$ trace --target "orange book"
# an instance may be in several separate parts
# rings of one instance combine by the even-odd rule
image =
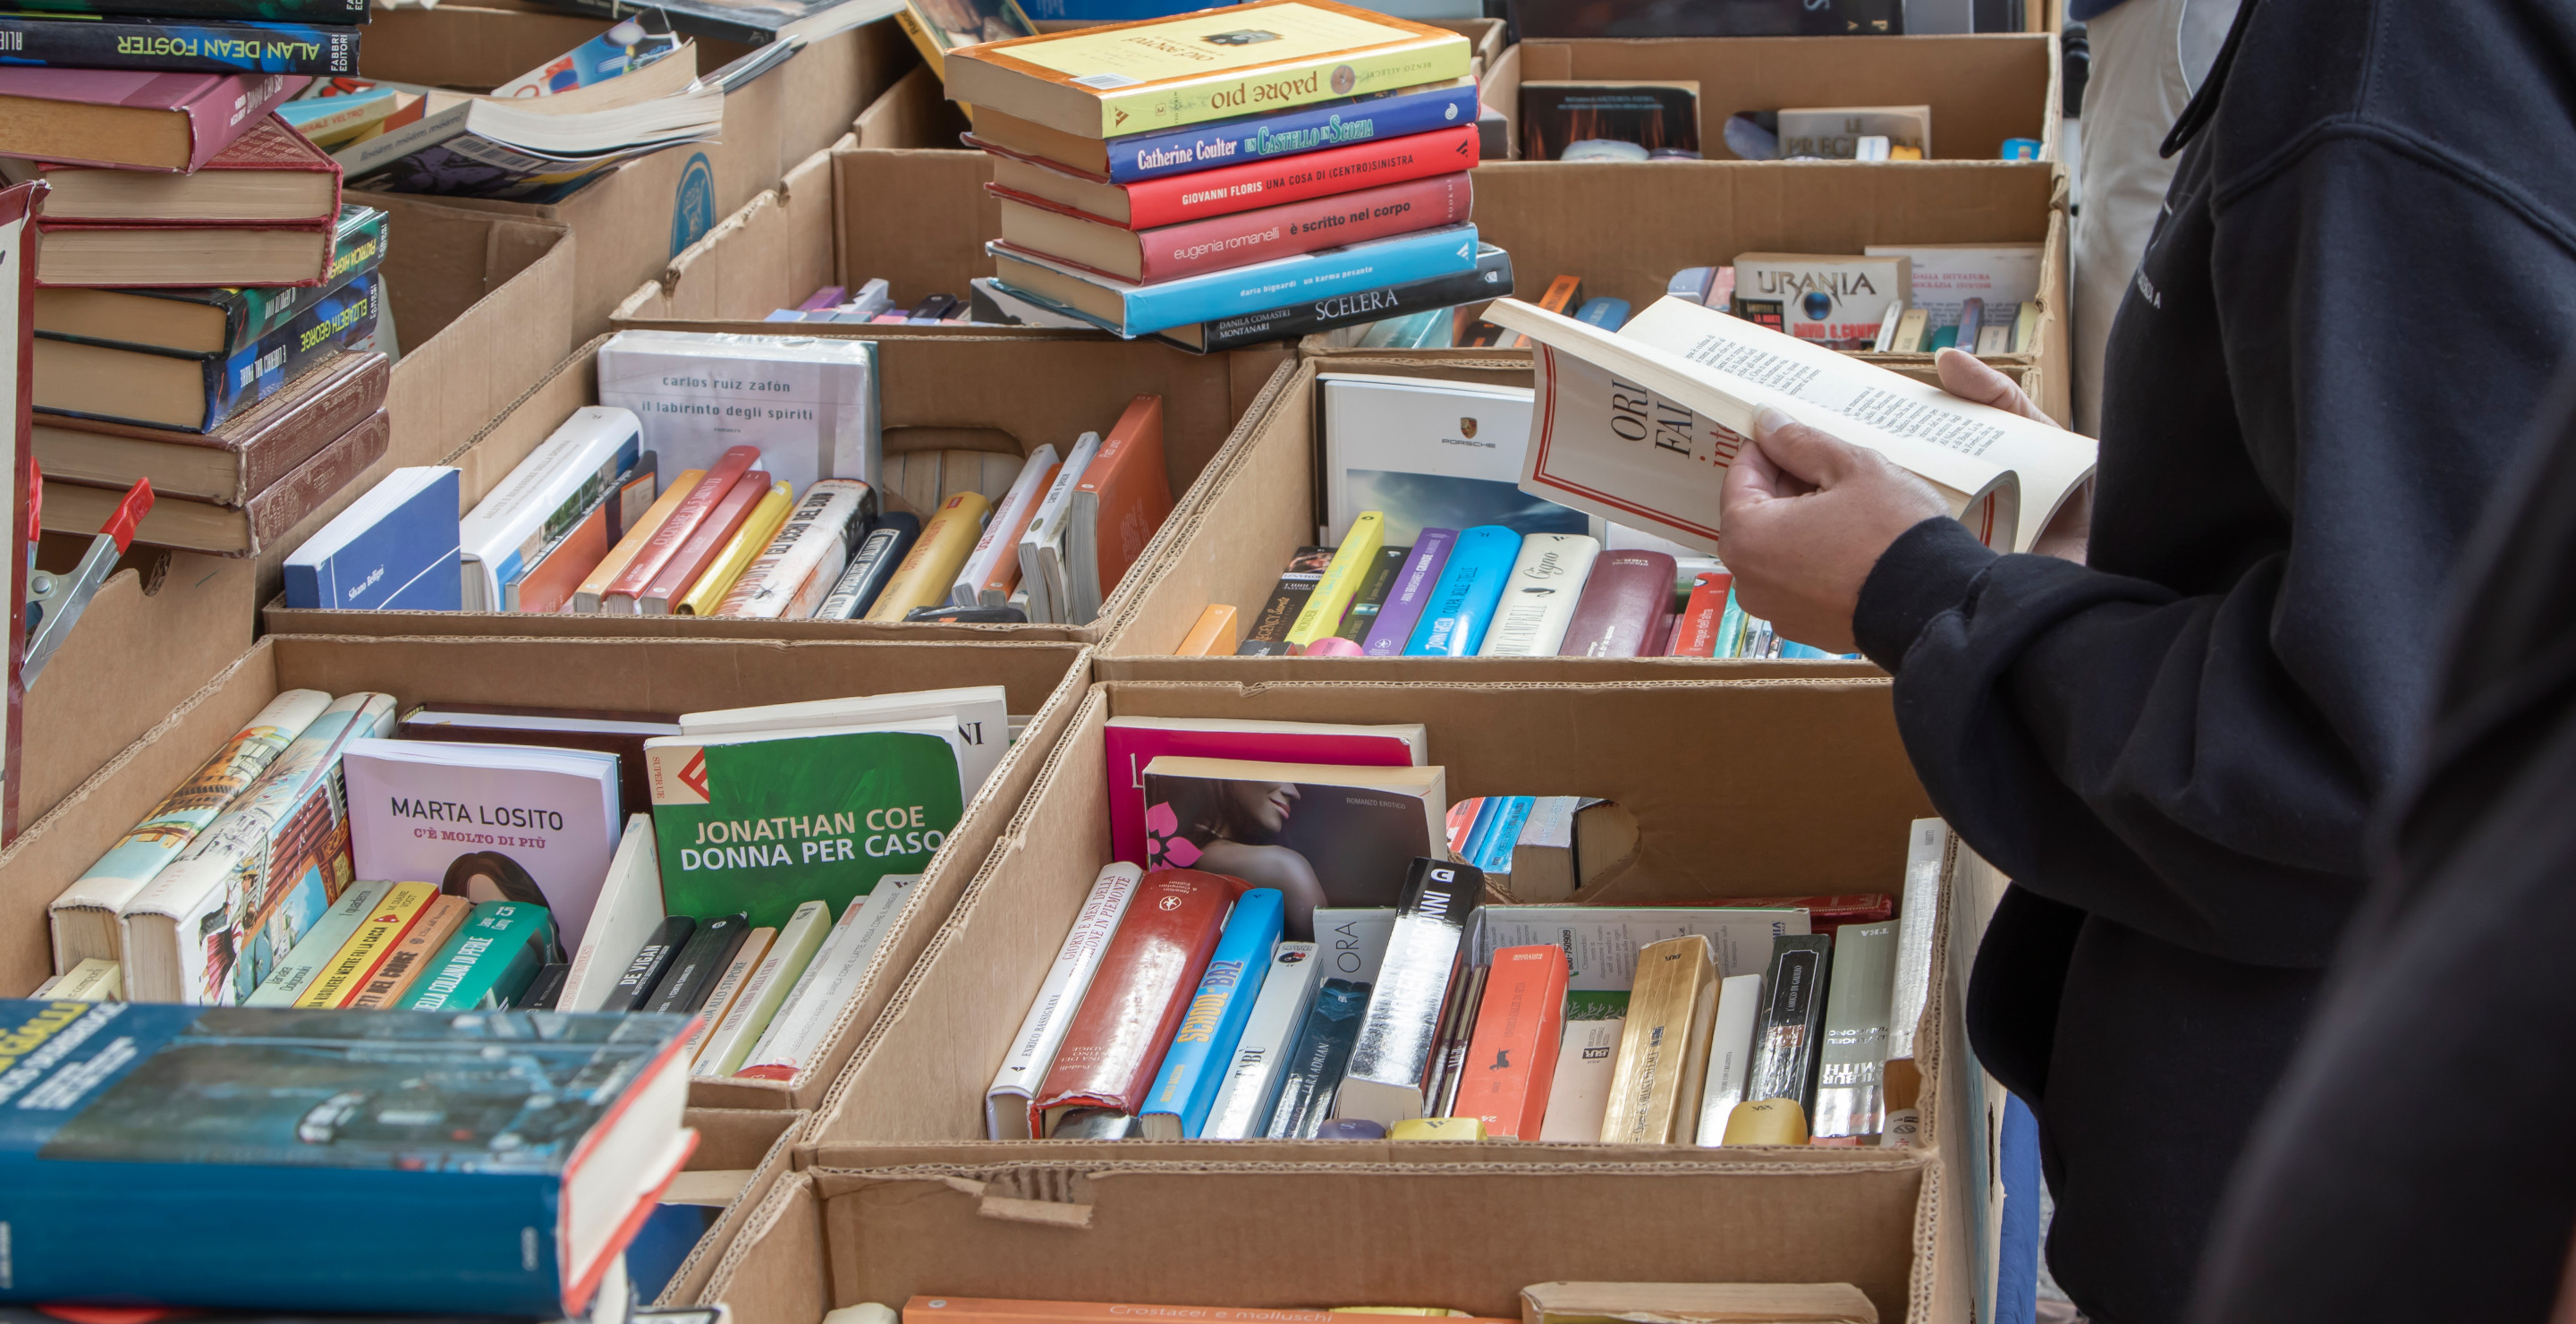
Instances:
[[[1233,656],[1238,640],[1239,632],[1237,611],[1232,605],[1212,604],[1205,609],[1176,651],[1175,656]]]
[[[594,508],[529,570],[516,587],[516,610],[525,613],[550,613],[568,610],[579,587],[608,554],[608,505],[605,501]]]
[[[1491,961],[1451,1116],[1482,1119],[1489,1138],[1538,1139],[1559,1051],[1569,966],[1565,950],[1551,944],[1497,949]]]
[[[1026,501],[1017,518],[998,542],[998,546],[1007,550],[996,560],[993,572],[979,586],[978,601],[983,607],[1006,606],[1022,575],[1017,553],[1020,540],[1035,517],[1045,493],[1051,488],[1063,468],[1060,463],[1046,469],[1035,489],[1041,499]]]
[[[761,462],[757,447],[737,446],[726,451],[659,525],[607,587],[601,598],[601,611],[613,614],[638,614],[639,600],[663,567],[748,471]]]
[[[643,549],[705,475],[704,470],[690,469],[677,474],[636,523],[605,556],[576,589],[570,609],[580,613],[595,613],[601,610],[601,599],[611,583]]]
[[[666,616],[706,572],[760,504],[771,495],[772,481],[767,471],[755,468],[745,473],[706,510],[705,517],[678,544],[634,601],[637,614]],[[712,478],[701,487],[712,486]]]
[[[1581,306],[1582,281],[1580,277],[1571,275],[1558,275],[1537,301],[1538,306],[1548,311],[1571,317]],[[1515,331],[1503,330],[1493,347],[1505,349],[1524,347],[1529,343],[1526,337]]]
[[[1134,1324],[1141,1319],[1189,1320],[1199,1324],[1349,1324],[1369,1316],[1349,1312],[1286,1308],[1177,1307],[1043,1300],[986,1299],[945,1296],[913,1296],[902,1307],[902,1324]],[[1448,1316],[1443,1324],[1522,1324],[1518,1318],[1496,1319],[1467,1316]]]
[[[1086,622],[1096,618],[1102,601],[1112,593],[1172,511],[1173,499],[1165,466],[1162,398],[1153,394],[1135,397],[1105,438],[1072,495],[1067,553],[1074,620]]]
[[[384,962],[343,1006],[351,1008],[393,1008],[468,917],[474,903],[462,897],[444,894],[433,899]]]

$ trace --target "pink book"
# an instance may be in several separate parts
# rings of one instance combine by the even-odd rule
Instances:
[[[1143,771],[1154,758],[1168,755],[1258,761],[1374,767],[1419,766],[1428,762],[1425,728],[1419,724],[1368,725],[1217,719],[1114,717],[1107,720],[1104,733],[1114,861],[1145,865],[1147,829]]]
[[[264,119],[268,112],[311,81],[300,75],[184,73],[78,68],[0,66],[0,156],[67,164],[178,172],[195,171]],[[63,103],[76,103],[88,109],[67,112]]]

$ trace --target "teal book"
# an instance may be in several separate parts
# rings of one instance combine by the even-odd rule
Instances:
[[[531,983],[556,948],[551,912],[539,904],[488,900],[476,905],[471,915],[422,974],[401,1007],[413,1010],[452,1011],[505,1008]]]
[[[700,916],[744,912],[754,927],[779,927],[806,901],[822,900],[837,914],[887,875],[922,874],[962,815],[964,745],[953,716],[848,728],[806,728],[707,736],[655,737],[644,744],[666,910],[673,914]]]

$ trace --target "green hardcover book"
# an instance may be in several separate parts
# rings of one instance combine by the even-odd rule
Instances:
[[[422,975],[413,992],[400,1005],[406,1009],[458,1011],[506,1007],[525,990],[548,960],[555,946],[550,913],[542,906],[522,902],[488,901],[479,904]]]
[[[961,815],[964,799],[959,768],[964,748],[953,717],[837,729],[796,729],[699,737],[655,737],[644,744],[666,909],[676,915],[747,913],[754,927],[783,925],[803,902],[820,899],[837,913],[885,876],[922,873]]]
[[[377,270],[385,257],[389,219],[382,209],[352,204],[342,206],[337,222],[332,260],[321,284],[314,286],[129,289],[50,287],[37,291],[34,329],[48,335],[130,347],[227,357],[253,345],[307,307],[339,293],[352,280]]]

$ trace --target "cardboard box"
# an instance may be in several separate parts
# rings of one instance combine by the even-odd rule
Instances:
[[[822,1145],[981,1142],[986,1091],[1076,912],[1110,854],[1103,725],[1112,715],[1426,724],[1429,762],[1446,767],[1450,801],[1491,794],[1588,795],[1612,799],[1636,817],[1643,851],[1634,868],[1578,897],[1585,904],[1902,890],[1910,821],[1933,813],[1900,744],[1889,699],[1892,680],[1890,679],[1503,684],[1105,682],[1090,688],[1031,790],[922,961],[912,972],[819,1110],[809,1140]],[[1274,1150],[1311,1159],[1313,1142],[1236,1142],[1194,1146],[1207,1161]],[[1054,1141],[985,1144],[988,1162],[1052,1154]]]
[[[698,1144],[682,1171],[696,1173],[741,1173],[745,1178],[740,1193],[727,1205],[650,1304],[677,1305],[692,1302],[704,1290],[723,1257],[753,1213],[760,1208],[779,1181],[793,1170],[792,1155],[797,1135],[811,1116],[802,1110],[691,1108],[685,1114],[683,1124],[698,1131]]]
[[[814,42],[779,66],[727,95],[721,140],[679,145],[633,161],[561,202],[549,204],[442,199],[458,207],[567,224],[580,237],[570,305],[575,340],[603,331],[614,306],[720,221],[775,185],[796,163],[847,134],[855,117],[916,58],[891,19],[854,28]],[[604,29],[598,18],[485,4],[387,11],[370,34],[368,76],[395,81],[482,90],[510,80]],[[700,38],[697,65],[704,75],[750,50],[749,46]]]
[[[486,638],[377,639],[270,635],[0,852],[0,996],[23,996],[51,972],[46,906],[279,691],[300,686],[338,694],[371,689],[392,693],[404,710],[426,701],[503,703],[563,707],[617,706],[679,712],[974,684],[1004,684],[1011,713],[1030,716],[1021,736],[975,798],[918,885],[922,892],[891,930],[815,1066],[790,1081],[694,1081],[691,1101],[701,1107],[809,1109],[825,1090],[993,843],[997,829],[1023,798],[1078,702],[1089,671],[1088,652],[1074,643],[1007,643],[968,647],[938,643]]]
[[[1164,396],[1167,477],[1176,500],[1173,515],[1106,602],[1095,625],[986,625],[551,614],[294,610],[271,598],[267,627],[281,632],[377,635],[526,635],[530,636],[930,640],[1094,640],[1143,592],[1162,556],[1163,541],[1196,499],[1194,484],[1235,436],[1257,419],[1292,369],[1285,348],[1200,357],[1154,342],[1121,342],[1105,337],[1039,339],[981,336],[889,338],[878,343],[886,454],[955,448],[1021,455],[1052,442],[1062,452],[1082,430],[1106,430],[1136,393]],[[575,410],[596,402],[596,341],[592,341],[467,445],[443,459],[462,468],[461,501],[469,510]],[[889,493],[889,506],[909,508]]]

